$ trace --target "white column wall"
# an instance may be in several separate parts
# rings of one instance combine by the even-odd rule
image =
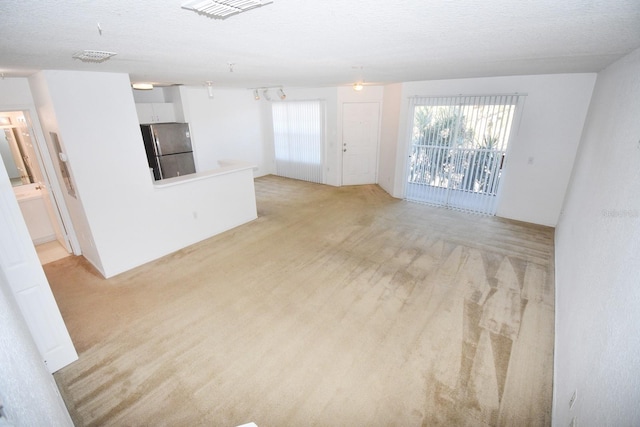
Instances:
[[[412,120],[411,113],[408,109],[408,98],[414,96],[442,96],[522,93],[527,95],[520,123],[516,124],[517,134],[510,145],[504,172],[504,181],[497,212],[498,216],[555,227],[557,222],[596,76],[596,74],[580,74],[517,76],[414,82],[404,83],[398,132],[398,149],[395,170],[395,180],[392,196],[403,198],[408,141],[407,132],[408,121]]]
[[[564,207],[556,232],[556,322],[553,426],[566,427],[575,416],[578,425],[609,426],[636,426],[640,424],[640,267],[640,51],[636,50],[599,74]],[[575,390],[577,397],[573,409],[569,410],[569,402]]]
[[[399,124],[402,101],[402,84],[392,84],[384,87],[384,99],[381,118],[381,129],[378,174],[378,183],[386,192],[397,197],[402,197],[394,193],[395,175],[397,160],[399,140],[401,133],[399,130]]]

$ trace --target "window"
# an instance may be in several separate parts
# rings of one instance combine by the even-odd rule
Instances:
[[[412,98],[412,105],[414,114],[411,135],[411,150],[409,160],[406,200],[425,203],[479,213],[494,215],[497,207],[497,194],[519,95],[497,95],[493,96],[469,96],[426,98]]]
[[[272,103],[276,175],[318,183],[323,183],[324,145],[325,134],[324,111],[324,101],[289,101]]]

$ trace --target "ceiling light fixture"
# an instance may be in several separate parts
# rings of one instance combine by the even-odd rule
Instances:
[[[256,101],[260,100],[260,96],[258,90],[259,89],[254,89],[253,94],[254,94],[254,98]]]
[[[224,19],[230,16],[272,3],[273,0],[196,0],[192,0],[181,3],[181,7],[185,9],[192,10],[200,14],[203,14],[215,18]]]
[[[73,59],[78,59],[84,62],[93,62],[98,63],[103,62],[116,55],[117,53],[113,52],[92,50],[83,50],[72,55]]]
[[[278,93],[278,95],[282,101],[283,100],[286,98],[286,94],[284,92],[282,88],[279,88]]]
[[[359,65],[361,66],[355,66],[351,67],[354,69],[358,69],[360,70],[359,75],[356,81],[353,85],[353,89],[358,92],[363,90],[364,86],[364,79],[363,66]]]
[[[150,90],[154,88],[153,84],[151,83],[139,82],[141,83],[133,83],[132,85],[133,89],[140,90]]]
[[[263,91],[263,95],[265,100],[270,101],[271,101],[271,99],[270,95],[268,91],[268,88],[265,88]]]
[[[212,99],[214,98],[213,86],[213,82],[211,81],[207,81],[205,82],[207,87],[208,97]]]

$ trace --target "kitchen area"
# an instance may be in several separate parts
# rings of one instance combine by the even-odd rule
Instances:
[[[132,89],[150,174],[154,181],[192,174],[196,172],[190,126],[186,123],[182,107],[180,91],[178,85],[158,88],[144,89]]]

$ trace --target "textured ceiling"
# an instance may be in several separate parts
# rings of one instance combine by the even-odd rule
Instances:
[[[85,70],[129,73],[131,80],[170,84],[200,84],[211,80],[215,86],[246,87],[279,85],[292,86],[340,86],[362,79],[370,83],[381,83],[452,78],[545,73],[596,72],[640,46],[640,0],[457,0],[398,0],[394,1],[326,0],[315,2],[296,0],[276,0],[271,4],[223,20],[210,18],[181,8],[181,0],[38,1],[2,0],[0,4],[0,71],[6,76],[24,76],[41,69]],[[85,63],[71,56],[84,49],[118,52],[116,56],[102,63]]]

